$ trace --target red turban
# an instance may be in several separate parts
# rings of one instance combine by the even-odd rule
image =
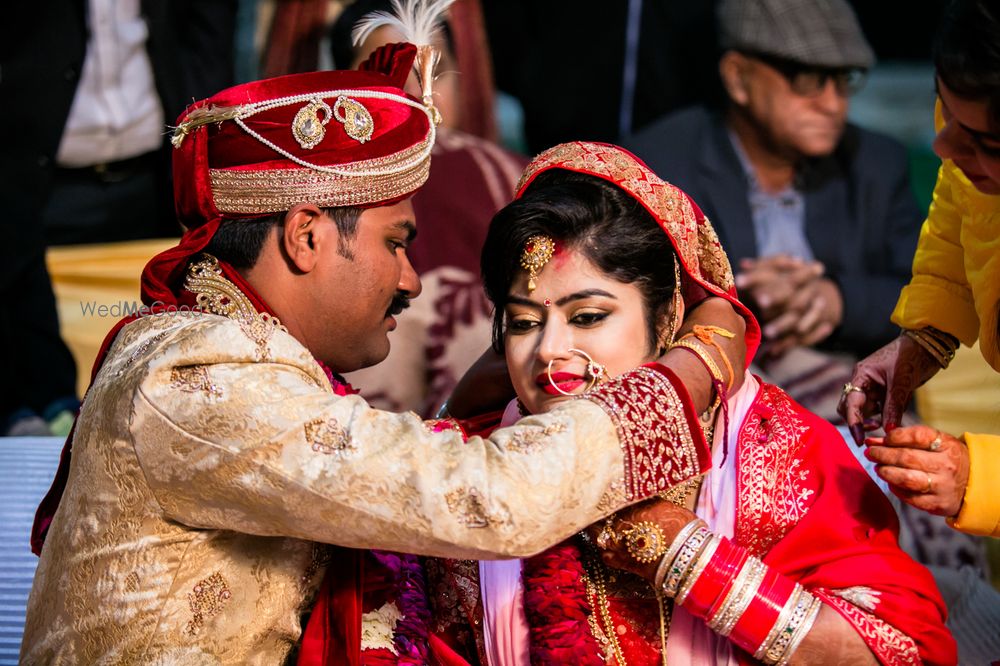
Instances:
[[[379,49],[356,71],[326,71],[284,76],[235,86],[190,106],[178,119],[172,142],[175,203],[178,217],[186,230],[178,245],[152,258],[142,274],[142,297],[145,304],[174,303],[177,283],[190,258],[206,248],[223,218],[258,217],[288,210],[297,203],[313,203],[323,207],[372,207],[392,204],[409,196],[426,181],[435,134],[432,110],[402,91],[418,50],[412,44],[392,44]]]

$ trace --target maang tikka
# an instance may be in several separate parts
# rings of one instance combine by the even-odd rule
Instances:
[[[529,273],[528,290],[529,294],[537,287],[536,280],[538,274],[551,259],[555,251],[555,243],[552,238],[546,235],[538,234],[528,238],[523,249],[520,260],[520,266]]]

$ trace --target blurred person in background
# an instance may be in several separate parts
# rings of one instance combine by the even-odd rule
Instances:
[[[414,195],[413,204],[422,229],[422,238],[409,249],[409,257],[422,282],[424,295],[402,314],[387,361],[350,375],[349,380],[361,387],[364,396],[382,409],[413,410],[426,416],[436,413],[464,372],[490,344],[490,306],[483,293],[479,273],[479,255],[492,215],[509,201],[526,160],[489,141],[457,129],[462,126],[460,110],[467,107],[461,98],[460,71],[453,48],[453,36],[446,23],[438,36],[442,57],[435,85],[435,103],[444,119],[438,130],[428,182]],[[354,68],[381,45],[402,40],[400,33],[386,25],[367,35],[360,44],[353,45],[352,32],[360,19],[371,12],[391,10],[390,0],[358,0],[345,7],[330,30],[332,58],[337,69]],[[412,75],[407,90],[417,93],[416,81]]]
[[[48,434],[53,424],[60,431],[76,407],[76,371],[73,359],[60,337],[54,299],[44,260],[45,245],[105,242],[179,234],[169,187],[169,156],[164,126],[172,122],[187,104],[231,83],[235,0],[185,0],[166,2],[131,0],[59,1],[45,4],[44,16],[38,16],[39,8],[22,2],[10,7],[3,32],[1,124],[5,145],[0,160],[0,177],[6,234],[0,272],[0,341],[10,353],[8,371],[21,382],[4,388],[0,400],[0,430],[10,434]]]

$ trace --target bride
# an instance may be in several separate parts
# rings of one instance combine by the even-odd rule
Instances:
[[[684,311],[705,295],[723,296],[750,318],[736,297],[728,262],[707,219],[683,192],[664,182],[627,151],[606,144],[572,143],[551,148],[528,165],[515,200],[494,217],[483,253],[484,285],[495,307],[494,346],[504,354],[517,397],[502,416],[503,423],[546,410],[628,370],[652,362],[671,346],[682,346],[711,372],[719,400],[702,415],[702,426],[713,453],[709,472],[663,496],[662,500],[632,508],[547,551],[525,560],[470,563],[429,560],[431,600],[436,616],[434,641],[444,641],[467,661],[502,666],[522,664],[672,664],[823,663],[948,664],[956,661],[955,645],[944,624],[945,608],[929,573],[898,549],[896,516],[832,426],[797,405],[780,390],[747,375],[741,384],[718,344],[731,333],[720,327],[696,327],[694,333],[675,340]],[[684,418],[650,404],[649,428],[656,428],[660,418]],[[750,356],[756,344],[751,324],[747,340]]]

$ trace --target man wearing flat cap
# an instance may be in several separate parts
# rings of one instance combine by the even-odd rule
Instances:
[[[875,58],[846,0],[722,0],[717,15],[723,53],[718,67],[729,102],[722,113],[699,107],[671,114],[648,127],[625,143],[665,179],[687,190],[713,221],[729,256],[734,260],[741,296],[755,308],[763,326],[762,369],[799,401],[826,418],[839,422],[835,407],[854,360],[894,338],[897,332],[888,319],[901,287],[906,284],[922,218],[910,188],[905,150],[896,141],[846,123],[849,98],[860,86]]]
[[[431,47],[393,44],[379,48],[359,70],[298,74],[234,87],[192,105],[179,119],[173,136],[176,207],[187,230],[178,245],[153,258],[142,275],[143,310],[121,321],[108,336],[52,489],[37,513],[31,544],[40,553],[21,650],[21,663],[284,664],[297,649],[299,664],[358,663],[364,649],[397,663],[429,663],[425,605],[421,608],[419,563],[412,557],[367,548],[466,558],[528,555],[540,551],[620,508],[703,472],[710,458],[695,415],[709,403],[710,379],[697,365],[645,367],[612,380],[585,396],[484,438],[464,437],[458,425],[373,410],[339,376],[385,358],[396,315],[421,289],[405,251],[417,231],[409,198],[427,178],[438,116],[429,86],[418,100],[401,90],[412,66],[432,81]],[[654,431],[644,426],[652,416],[669,425]],[[691,398],[678,377],[692,380]]]

